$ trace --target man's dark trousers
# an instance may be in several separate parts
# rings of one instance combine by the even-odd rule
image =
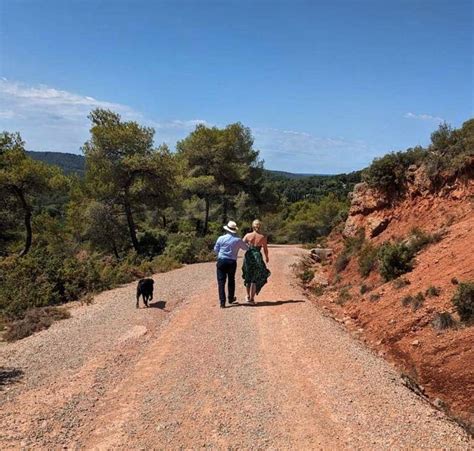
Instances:
[[[235,295],[235,276],[237,264],[236,260],[228,259],[218,259],[217,264],[217,274],[218,286],[220,305],[225,306],[226,295],[225,294],[225,287],[227,276],[228,278],[228,300],[233,302]]]

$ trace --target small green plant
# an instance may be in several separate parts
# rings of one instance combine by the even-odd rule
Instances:
[[[441,291],[442,290],[438,287],[431,285],[433,286],[428,287],[428,288],[425,293],[426,296],[429,297],[437,297],[440,295]]]
[[[424,303],[425,299],[425,297],[423,293],[422,292],[418,292],[414,297],[412,303],[412,307],[413,311],[415,311],[422,307]]]
[[[335,262],[335,269],[337,273],[343,272],[349,263],[350,259],[350,258],[348,254],[344,252],[342,252],[337,258]]]
[[[359,252],[363,246],[365,242],[365,229],[360,227],[354,237],[347,237],[344,242],[344,253],[351,255],[355,254]]]
[[[460,317],[461,321],[466,322],[470,321],[474,319],[474,282],[460,282],[454,295],[452,301]]]
[[[412,304],[413,300],[413,296],[409,295],[403,297],[401,301],[402,305],[405,307],[406,307]]]
[[[372,288],[369,286],[365,284],[362,284],[360,287],[360,294],[365,294],[365,293],[370,291]]]
[[[407,307],[411,305],[413,311],[417,310],[423,306],[425,300],[425,296],[422,292],[418,292],[415,296],[409,295],[405,296],[401,301],[403,306]]]
[[[431,323],[434,328],[438,330],[443,330],[447,329],[452,328],[455,326],[455,321],[451,314],[448,312],[440,312],[442,313],[437,313]]]
[[[378,251],[377,247],[370,243],[366,243],[360,250],[358,260],[359,268],[359,272],[362,277],[367,277],[375,267],[377,261]]]
[[[335,302],[339,305],[343,305],[348,301],[351,299],[351,295],[349,291],[348,287],[343,287],[339,292]]]
[[[395,243],[384,243],[379,250],[379,261],[380,273],[385,281],[389,281],[395,279],[401,275],[413,270],[413,262],[414,254],[413,249],[406,244],[401,242],[397,242]]]
[[[393,280],[392,284],[395,289],[400,289],[410,284],[410,281],[407,279],[400,277],[394,280]]]
[[[374,302],[378,301],[381,297],[381,295],[377,293],[376,293],[369,295],[369,301]]]
[[[311,293],[314,295],[318,297],[323,295],[324,293],[324,288],[322,285],[318,284],[310,288]]]
[[[442,231],[431,234],[428,233],[419,228],[413,228],[410,233],[409,240],[409,246],[415,254],[430,244],[438,242],[443,238],[444,234]]]

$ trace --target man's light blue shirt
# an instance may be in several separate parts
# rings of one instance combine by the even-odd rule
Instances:
[[[244,250],[248,250],[248,245],[240,238],[230,233],[226,233],[228,234],[223,235],[218,238],[214,247],[214,252],[218,253],[218,259],[226,259],[237,260],[238,251],[241,249]]]

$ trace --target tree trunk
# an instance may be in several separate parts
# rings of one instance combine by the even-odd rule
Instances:
[[[204,236],[207,234],[208,230],[209,217],[210,207],[210,201],[208,197],[206,197],[205,200],[205,216],[203,230],[203,234]]]
[[[163,213],[162,218],[163,227],[165,230],[167,226],[167,222],[166,217]]]
[[[134,221],[131,208],[128,193],[128,189],[125,193],[124,204],[125,212],[129,229],[130,236],[132,244],[136,252],[139,253],[139,245],[136,233],[136,230]]]
[[[32,210],[31,206],[27,203],[24,193],[19,189],[15,188],[15,193],[19,199],[23,209],[24,213],[24,220],[26,235],[25,240],[25,244],[23,249],[19,255],[22,256],[26,255],[29,251],[31,247],[32,241],[32,228],[31,226]]]
[[[117,261],[120,261],[120,256],[117,249],[116,245],[115,240],[111,239],[112,249]]]
[[[223,224],[226,224],[228,221],[228,216],[227,218],[228,211],[227,213],[228,207],[228,202],[226,197],[224,195],[223,199],[222,208],[223,209],[222,214],[222,220]]]

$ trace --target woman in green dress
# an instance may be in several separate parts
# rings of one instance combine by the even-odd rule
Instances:
[[[261,222],[257,219],[252,222],[253,232],[246,234],[243,239],[249,246],[249,250],[244,254],[243,271],[243,277],[247,292],[246,301],[252,304],[255,304],[255,297],[267,282],[270,272],[267,268],[265,263],[269,263],[268,246],[266,236],[261,233]],[[265,262],[261,252],[262,248],[265,256]]]

